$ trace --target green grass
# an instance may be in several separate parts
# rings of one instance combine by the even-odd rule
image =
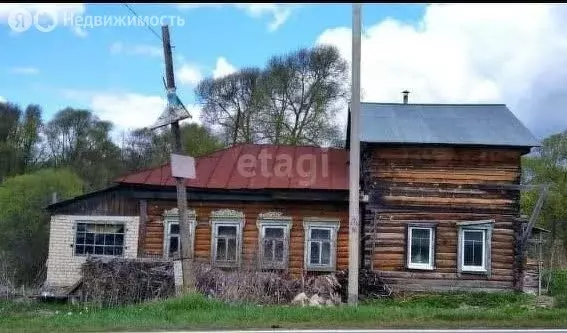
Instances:
[[[231,306],[196,295],[131,306],[103,309],[93,309],[88,307],[39,303],[26,303],[0,302],[0,332],[89,332],[178,329],[216,329],[273,328],[397,328],[506,327],[512,328],[527,327],[567,327],[567,308],[542,309],[532,306],[533,298],[527,295],[507,293],[496,294],[476,293],[446,293],[433,295],[425,295],[363,304],[356,308],[345,306],[330,308],[321,308],[282,306]]]

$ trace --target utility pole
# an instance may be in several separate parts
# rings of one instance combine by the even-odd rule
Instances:
[[[185,179],[181,177],[176,177],[177,200],[179,215],[180,237],[183,283],[184,291],[193,291],[195,287],[193,267],[193,255],[190,233],[190,228],[187,213],[187,193],[185,185]],[[162,28],[162,37],[164,53],[166,77],[166,82],[168,93],[175,93],[176,90],[174,76],[172,54],[169,29],[165,24]],[[173,138],[173,150],[175,154],[183,154],[182,148],[179,119],[171,123],[171,127]]]
[[[360,97],[360,93],[361,35],[361,3],[352,3],[353,17],[352,26],[352,87],[350,112],[351,122],[349,161],[349,258],[348,295],[348,303],[351,305],[358,305],[359,286],[358,279],[359,275],[360,219],[360,209],[359,205],[360,193],[360,152],[359,129]]]

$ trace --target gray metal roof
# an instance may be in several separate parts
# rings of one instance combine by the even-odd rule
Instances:
[[[532,147],[536,147],[540,145],[539,141],[504,104],[412,104],[390,103],[361,103],[360,122],[360,138],[361,142],[384,143],[414,143],[486,145]]]

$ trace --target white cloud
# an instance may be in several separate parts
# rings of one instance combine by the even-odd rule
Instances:
[[[219,57],[217,60],[216,65],[212,73],[213,74],[213,78],[219,78],[233,73],[237,71],[236,67],[229,63],[227,59],[223,57]]]
[[[152,95],[145,95],[136,93],[120,92],[103,92],[80,90],[67,89],[61,91],[63,97],[81,102],[101,119],[111,121],[115,126],[115,132],[147,127],[154,123],[164,110],[166,103],[164,96]],[[200,123],[200,109],[199,105],[185,104],[192,118],[187,121]]]
[[[250,17],[255,18],[271,17],[271,21],[268,25],[268,29],[271,33],[276,30],[289,19],[293,11],[300,6],[296,4],[259,3],[233,3],[231,4],[237,8],[244,10]],[[193,4],[181,4],[177,6],[182,9],[192,9],[208,7],[218,8],[227,4],[219,3],[195,3]]]
[[[70,22],[70,18],[76,15],[81,15],[85,12],[86,8],[85,4],[52,3],[51,4],[37,3],[31,3],[29,4],[0,4],[0,23],[8,23],[8,20],[11,13],[20,12],[28,12],[32,15],[34,15],[41,12],[39,23],[46,27],[52,24],[56,24],[60,27],[65,22]],[[85,30],[81,28],[67,24],[76,35],[80,37],[85,37],[87,34]]]
[[[34,75],[39,74],[39,70],[37,68],[33,67],[15,67],[10,69],[10,72],[14,74],[27,75]]]
[[[198,67],[187,63],[181,65],[176,74],[176,77],[181,84],[188,85],[195,85],[199,83],[203,78],[202,73]]]
[[[567,61],[567,8],[560,5],[482,5],[478,4],[460,5],[429,5],[421,22],[415,25],[409,25],[392,19],[388,19],[365,27],[362,42],[361,84],[365,101],[401,102],[401,90],[410,90],[410,102],[442,102],[462,103],[483,102],[506,103],[517,116],[537,135],[544,135],[567,128],[567,116],[563,109],[567,104]],[[351,27],[339,27],[327,30],[320,35],[317,42],[336,45],[349,63],[351,58]]]
[[[134,45],[127,45],[122,42],[117,41],[112,43],[110,47],[110,53],[114,55],[120,54],[133,55],[139,55],[153,57],[163,57],[163,49],[160,47],[152,45],[146,45],[142,44]]]
[[[6,103],[7,101],[7,99],[5,97],[1,96],[0,97],[0,103]]]

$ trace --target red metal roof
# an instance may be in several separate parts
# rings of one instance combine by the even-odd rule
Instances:
[[[194,188],[221,189],[311,189],[334,190],[348,190],[348,152],[343,149],[306,146],[273,145],[259,144],[240,144],[229,148],[217,151],[209,155],[196,158],[196,179],[186,179],[186,186]],[[164,165],[130,174],[116,179],[117,183],[165,186],[175,186],[175,180],[171,175],[171,168],[169,163]]]

